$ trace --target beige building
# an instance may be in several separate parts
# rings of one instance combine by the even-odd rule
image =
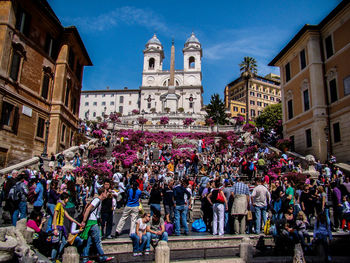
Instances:
[[[84,66],[92,65],[91,61],[78,32],[75,27],[63,27],[46,0],[37,1],[31,0],[1,0],[0,5],[0,138],[0,167],[13,164],[43,153],[46,140],[48,153],[60,151],[72,145],[72,138],[77,129],[81,87]]]
[[[284,136],[293,139],[295,151],[304,154],[312,154],[323,161],[327,160],[327,154],[334,154],[338,161],[349,162],[350,157],[350,29],[350,1],[342,1],[334,10],[317,25],[305,25],[268,65],[280,67],[282,83],[282,103]]]
[[[251,78],[249,84],[249,103],[248,107],[249,113],[250,118],[253,119],[261,114],[264,108],[271,104],[275,104],[279,102],[281,98],[281,93],[277,74],[276,77],[270,78],[258,76]],[[231,112],[231,116],[237,116],[239,112],[243,116],[245,116],[246,108],[246,84],[245,80],[241,77],[240,77],[228,84],[225,88],[225,105],[227,110],[228,108]]]

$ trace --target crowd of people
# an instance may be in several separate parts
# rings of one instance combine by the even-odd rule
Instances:
[[[215,143],[209,144],[200,138],[195,149],[189,157],[171,156],[171,144],[158,144],[146,145],[138,154],[138,161],[126,168],[121,162],[112,158],[108,161],[111,166],[113,176],[109,178],[96,175],[86,179],[81,173],[69,171],[63,172],[64,160],[52,154],[48,172],[40,165],[38,172],[28,167],[20,172],[14,170],[11,174],[5,175],[1,195],[5,205],[3,209],[11,215],[11,223],[15,226],[19,219],[28,218],[27,225],[36,232],[34,244],[39,250],[51,257],[52,262],[58,262],[66,245],[74,245],[80,250],[84,262],[92,262],[88,257],[97,254],[101,263],[114,259],[104,255],[101,240],[114,238],[123,234],[125,224],[130,217],[129,236],[133,243],[133,256],[149,255],[151,246],[156,246],[159,240],[167,241],[169,235],[191,235],[191,223],[195,220],[203,220],[207,232],[213,235],[236,234],[272,234],[283,249],[300,242],[305,250],[311,249],[310,234],[313,230],[313,241],[322,243],[328,251],[333,231],[350,231],[350,208],[349,201],[350,185],[349,178],[334,166],[334,157],[326,164],[316,163],[315,166],[320,175],[316,178],[302,175],[302,165],[285,153],[278,155],[254,139],[246,146],[255,150],[250,153],[241,154],[241,150],[229,144],[225,152],[218,152]],[[74,166],[79,167],[83,161],[81,156],[93,157],[90,153],[91,149],[82,148],[72,161]],[[117,137],[109,135],[99,142],[105,146],[124,143]],[[201,219],[194,218],[194,203],[199,201],[202,213]],[[150,213],[144,212],[141,199],[147,199],[150,207]],[[281,167],[281,174],[268,173],[269,169],[276,166]],[[120,213],[119,222],[114,222],[114,213]],[[116,224],[116,231],[112,234],[113,224]],[[33,209],[28,216],[27,212],[29,207]]]

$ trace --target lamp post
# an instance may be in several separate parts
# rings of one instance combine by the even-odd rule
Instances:
[[[50,121],[48,119],[45,123],[46,129],[45,139],[43,151],[41,155],[42,157],[46,157],[48,156],[47,151],[48,138],[49,130]]]
[[[326,147],[327,155],[327,159],[326,159],[328,163],[329,157],[329,129],[328,124],[326,127],[325,125],[324,131],[326,139]]]
[[[141,122],[142,128],[142,134],[144,130],[144,117],[145,111],[143,110],[141,111],[142,119],[142,124]]]

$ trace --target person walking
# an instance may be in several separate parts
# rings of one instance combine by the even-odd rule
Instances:
[[[10,203],[10,207],[11,207],[10,211],[12,214],[12,223],[15,227],[19,216],[20,216],[20,220],[27,217],[27,201],[28,189],[25,183],[24,184],[25,175],[26,174],[22,173],[17,177],[17,181],[12,187],[9,191],[8,198],[8,202]]]
[[[255,226],[256,226],[255,232],[256,234],[260,234],[261,228],[265,225],[266,221],[266,217],[267,205],[269,204],[271,197],[270,199],[270,194],[267,188],[263,185],[261,181],[257,180],[256,182],[256,186],[253,190],[251,197],[251,202],[255,209],[256,218],[256,222]],[[261,225],[261,220],[263,221],[263,225]]]
[[[100,217],[102,202],[104,200],[107,198],[107,191],[104,187],[98,188],[98,197],[94,198],[89,205],[85,211],[81,225],[84,229],[83,233],[81,234],[81,238],[87,241],[86,245],[83,250],[83,263],[92,263],[93,261],[88,260],[89,253],[91,245],[94,244],[97,252],[99,256],[99,262],[107,262],[113,260],[113,257],[109,257],[105,256],[101,243],[100,229],[98,225],[98,220]]]
[[[140,185],[135,181],[134,181],[131,189],[129,189],[128,194],[128,198],[127,203],[124,209],[122,216],[119,221],[116,230],[115,237],[119,236],[121,233],[125,224],[126,220],[130,217],[131,217],[131,222],[130,233],[135,227],[135,225],[137,217],[139,212],[139,208],[140,200],[142,192],[138,189],[138,185]]]
[[[222,190],[220,189],[221,185],[220,180],[216,180],[215,183],[215,188],[211,191],[207,197],[207,198],[209,202],[213,207],[213,235],[217,235],[218,234],[220,236],[224,235],[224,214],[225,210],[228,210],[228,206],[226,198]]]
[[[175,225],[175,234],[176,236],[180,236],[180,217],[182,218],[181,222],[184,229],[184,234],[188,236],[189,229],[188,231],[187,218],[187,209],[186,209],[184,196],[187,195],[188,199],[190,199],[190,194],[186,189],[187,184],[185,178],[181,183],[176,186],[175,187],[173,191],[174,195]]]
[[[237,234],[245,234],[246,224],[246,216],[248,212],[249,204],[249,188],[245,183],[241,182],[240,178],[238,176],[237,180],[232,189],[233,190],[231,195],[234,199],[231,211],[231,215],[235,216],[234,217],[234,233]]]

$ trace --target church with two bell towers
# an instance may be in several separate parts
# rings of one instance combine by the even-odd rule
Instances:
[[[183,50],[183,61],[184,65],[182,70],[175,70],[175,51],[174,42],[172,43],[170,65],[170,70],[163,70],[163,65],[164,53],[163,46],[155,34],[147,43],[143,52],[144,56],[144,62],[142,76],[142,84],[140,88],[140,111],[161,113],[165,112],[176,113],[182,112],[189,113],[200,113],[203,106],[202,92],[203,94],[201,65],[202,51],[201,44],[193,32],[185,43]]]

